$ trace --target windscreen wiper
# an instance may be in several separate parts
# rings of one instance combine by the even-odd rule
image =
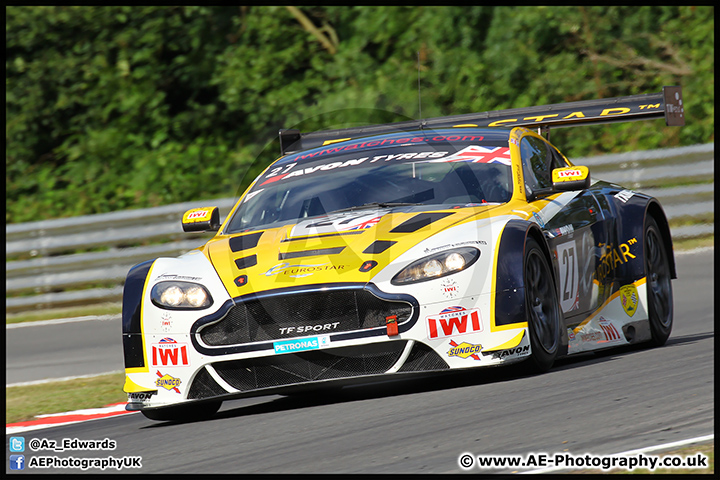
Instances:
[[[350,207],[332,211],[327,213],[337,213],[349,211],[353,211],[362,209],[375,208],[379,207],[382,208],[388,208],[408,206],[419,206],[424,204],[418,203],[392,202],[372,202],[361,205]]]

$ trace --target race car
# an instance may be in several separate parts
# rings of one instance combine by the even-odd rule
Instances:
[[[685,124],[680,87],[666,87],[659,93],[472,114],[304,134],[295,130],[280,131],[281,157],[255,178],[221,225],[217,207],[194,208],[182,216],[184,231],[217,231],[205,245],[176,258],[157,258],[132,267],[124,285],[122,328],[128,408],[157,421],[213,416],[224,400],[246,396],[293,393],[385,378],[519,363],[532,372],[546,372],[559,357],[628,344],[664,345],[674,323],[671,279],[677,278],[667,218],[657,198],[592,178],[586,166],[574,165],[548,141],[550,127],[664,118],[668,126]]]

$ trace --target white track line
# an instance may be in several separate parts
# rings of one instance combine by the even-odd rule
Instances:
[[[664,444],[651,446],[639,449],[631,450],[611,455],[616,457],[636,455],[653,452],[670,450],[674,448],[697,443],[703,443],[714,439],[714,434],[702,436]],[[552,467],[522,472],[517,472],[523,474],[540,474],[554,472],[574,470],[586,470],[586,469],[574,467]]]
[[[708,247],[699,247],[694,249],[674,251],[674,255],[676,256],[683,255],[689,255],[694,254],[705,253],[710,251],[714,251],[714,246],[710,246]]]
[[[49,325],[55,325],[67,323],[72,323],[86,321],[97,321],[118,320],[122,317],[119,313],[112,315],[86,316],[65,318],[61,319],[36,321],[30,321],[17,323],[7,324],[5,329],[10,329],[26,327],[31,327]]]

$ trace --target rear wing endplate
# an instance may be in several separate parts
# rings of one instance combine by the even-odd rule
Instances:
[[[681,86],[665,86],[661,92],[603,99],[571,102],[541,106],[475,113],[352,128],[314,132],[305,134],[296,129],[280,130],[279,134],[282,156],[288,154],[358,137],[396,132],[455,127],[513,127],[522,126],[536,128],[546,132],[550,128],[656,119],[664,118],[667,126],[683,126],[685,122]]]

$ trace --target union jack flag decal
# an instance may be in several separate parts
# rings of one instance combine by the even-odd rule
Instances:
[[[444,309],[439,313],[441,314],[453,312],[462,311],[466,310],[464,307],[460,306],[453,306]]]
[[[379,222],[382,217],[382,215],[373,218],[369,220],[343,228],[337,229],[342,231],[361,230],[371,228]]]
[[[437,160],[439,162],[458,162],[481,163],[498,163],[509,166],[511,165],[510,152],[509,147],[487,147],[471,145],[447,157]]]

